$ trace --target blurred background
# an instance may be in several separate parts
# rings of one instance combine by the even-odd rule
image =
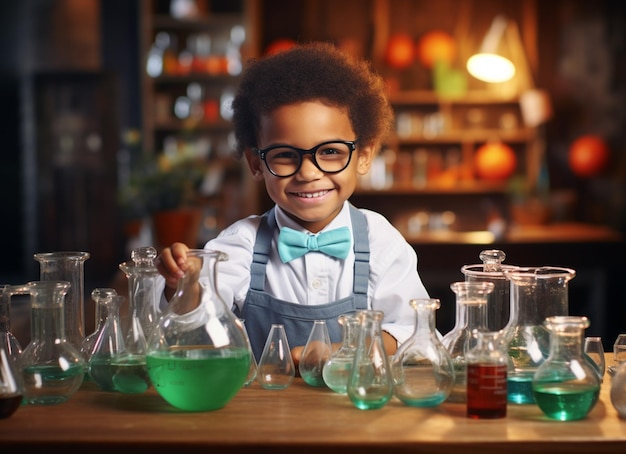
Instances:
[[[443,300],[437,318],[438,328],[446,333],[454,323],[455,302],[448,284],[462,279],[461,266],[479,262],[479,253],[487,248],[504,250],[507,264],[530,266],[549,265],[572,267],[578,274],[570,284],[570,313],[591,318],[588,334],[601,335],[607,349],[619,332],[626,332],[624,287],[619,282],[625,255],[626,197],[626,3],[618,0],[517,0],[258,0],[25,0],[0,4],[2,131],[1,175],[4,259],[0,264],[0,283],[16,284],[39,278],[34,252],[85,250],[92,255],[85,265],[85,292],[97,287],[125,285],[117,265],[129,259],[132,247],[166,245],[179,239],[199,247],[236,219],[266,210],[270,205],[262,189],[251,182],[244,163],[231,158],[230,104],[240,72],[248,59],[280,51],[302,41],[328,40],[350,54],[367,59],[385,79],[396,117],[395,129],[384,143],[369,175],[361,180],[352,202],[381,212],[395,224],[419,254],[419,273],[432,296]],[[498,54],[508,60],[514,72],[499,79],[491,62],[486,79],[466,63],[480,53]]]

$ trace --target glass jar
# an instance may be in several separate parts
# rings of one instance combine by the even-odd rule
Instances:
[[[326,362],[323,368],[322,373],[324,381],[329,388],[335,392],[341,394],[347,394],[347,387],[351,372],[357,345],[358,325],[358,320],[355,313],[342,314],[338,318],[338,322],[342,328],[342,343],[338,350],[332,353]]]
[[[450,355],[439,339],[435,327],[435,312],[440,306],[440,299],[413,299],[408,302],[415,312],[415,328],[412,336],[399,346],[391,361],[394,383],[394,395],[406,405],[417,407],[430,407],[439,405],[448,398],[454,385],[454,369]]]
[[[573,316],[553,316],[546,319],[544,323],[550,334],[550,349],[548,358],[539,366],[532,380],[532,389],[536,403],[547,417],[562,421],[569,421],[582,419],[588,414],[598,401],[601,383],[600,379],[596,370],[583,355],[584,330],[590,325],[587,317]]]

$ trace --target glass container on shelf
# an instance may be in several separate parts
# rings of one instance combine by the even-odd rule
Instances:
[[[567,268],[545,266],[543,267],[521,267],[516,270],[504,270],[505,275],[510,282],[512,296],[510,321],[507,327],[508,352],[510,360],[510,369],[508,373],[508,402],[516,404],[531,404],[535,402],[532,390],[532,379],[537,369],[548,358],[550,334],[544,323],[547,317],[568,315],[568,282],[575,277],[575,270]]]
[[[218,251],[191,249],[187,254],[189,267],[181,279],[165,313],[161,316],[150,338],[146,359],[150,379],[157,392],[171,405],[184,411],[210,411],[224,407],[237,393],[245,383],[250,367],[250,352],[249,341],[244,327],[219,295],[217,281],[219,277],[218,263],[229,259],[225,253]]]
[[[439,339],[435,327],[435,312],[440,306],[440,301],[436,299],[413,299],[408,302],[415,311],[415,328],[412,336],[399,346],[391,361],[394,383],[394,395],[406,405],[418,407],[430,407],[439,405],[446,400],[452,391],[455,382],[454,377],[454,369],[450,355]]]
[[[486,308],[488,295],[493,291],[494,284],[490,282],[470,282],[464,281],[451,283],[450,287],[456,296],[456,315],[454,328],[442,338],[442,342],[448,351],[452,359],[455,375],[455,384],[448,398],[450,402],[462,403],[466,402],[467,384],[466,353],[475,346],[476,338],[471,335],[473,331],[488,331],[487,326]]]
[[[544,414],[550,418],[562,421],[569,421],[582,419],[590,412],[598,401],[601,383],[597,371],[584,356],[583,349],[584,330],[590,325],[587,317],[573,316],[553,316],[546,318],[544,323],[550,334],[550,352],[548,357],[537,369],[532,380],[532,388],[535,401]]]

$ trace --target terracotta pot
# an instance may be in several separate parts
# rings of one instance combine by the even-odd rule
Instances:
[[[169,246],[175,242],[182,242],[191,248],[195,248],[199,247],[198,242],[199,232],[202,216],[202,211],[197,208],[182,208],[178,209],[158,212],[152,215],[154,237],[156,245],[160,248]]]

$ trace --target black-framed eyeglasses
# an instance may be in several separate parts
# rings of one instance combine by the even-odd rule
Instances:
[[[323,172],[332,174],[341,172],[346,169],[350,162],[352,153],[356,148],[357,140],[353,141],[329,141],[321,143],[307,150],[287,145],[274,145],[263,149],[253,148],[259,155],[260,159],[264,161],[268,169],[274,176],[281,177],[288,177],[297,173],[300,169],[304,155],[311,155],[312,162],[317,168]]]

